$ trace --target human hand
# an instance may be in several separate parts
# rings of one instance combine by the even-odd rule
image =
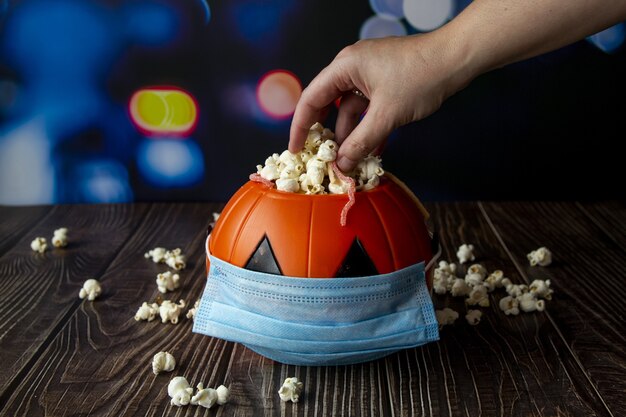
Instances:
[[[444,100],[464,86],[470,79],[464,75],[462,61],[452,39],[446,37],[442,30],[427,34],[360,41],[343,49],[329,65],[304,90],[295,110],[290,133],[289,150],[294,153],[302,148],[310,127],[314,122],[323,120],[336,99],[341,97],[335,130],[336,139],[339,144],[338,159],[339,168],[345,172],[352,171],[359,161],[374,151],[381,151],[388,135],[397,127],[424,118],[438,109]],[[369,100],[351,92],[355,89],[360,90]],[[359,123],[360,117],[365,111],[365,115]]]

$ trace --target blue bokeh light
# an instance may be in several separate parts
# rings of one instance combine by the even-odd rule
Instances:
[[[382,16],[400,19],[404,16],[403,11],[403,0],[369,0],[370,5],[373,11],[377,14]]]
[[[588,37],[587,40],[606,53],[612,53],[618,50],[623,45],[626,38],[626,27],[624,23],[620,23]]]
[[[137,157],[138,168],[141,174],[149,183],[162,188],[182,187],[192,185],[200,181],[204,175],[205,167],[202,151],[198,145],[191,139],[163,139],[145,139],[139,146]]]
[[[128,172],[124,166],[115,160],[104,160],[98,160],[90,161],[81,164],[75,169],[75,173],[79,191],[77,196],[79,201],[89,203],[112,203],[129,202],[133,200],[133,193],[129,184]]]
[[[205,14],[205,24],[208,24],[211,18],[211,12],[210,7],[207,0],[198,0]]]
[[[277,29],[286,21],[285,17],[290,11],[293,3],[292,0],[246,0],[231,4],[230,13],[236,33],[250,43],[267,47],[269,42],[273,42],[279,37],[280,33]]]
[[[378,38],[390,36],[405,36],[407,33],[406,29],[402,23],[396,19],[375,15],[366,20],[361,27],[359,38],[364,39]]]
[[[123,11],[124,21],[124,26],[128,37],[149,46],[157,46],[161,47],[165,43],[173,39],[177,33],[180,25],[178,17],[174,10],[164,5],[150,2],[138,2],[125,5]]]

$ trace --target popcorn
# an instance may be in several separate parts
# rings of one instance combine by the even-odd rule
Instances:
[[[458,248],[457,255],[460,264],[462,264],[469,261],[474,261],[475,257],[473,253],[474,247],[473,245],[469,244],[463,244]]]
[[[67,235],[68,229],[66,228],[60,228],[55,230],[53,235],[52,242],[53,246],[57,247],[63,247],[67,246]]]
[[[317,153],[317,158],[322,161],[327,162],[331,162],[336,160],[337,156],[338,145],[335,141],[328,139],[322,144],[320,146]]]
[[[545,309],[545,300],[537,300],[533,293],[527,292],[517,297],[519,304],[520,309],[525,312],[542,311]]]
[[[438,267],[434,269],[433,284],[433,290],[438,294],[444,294],[451,289],[455,281],[456,277],[455,273],[457,268],[456,264],[444,261],[440,261]],[[460,288],[457,287],[457,293]]]
[[[191,394],[193,393],[193,389],[189,385],[188,381],[182,376],[179,376],[172,379],[168,385],[168,394],[171,398],[171,404],[175,406],[183,406],[189,404],[191,400]]]
[[[299,381],[297,377],[289,377],[291,378],[286,378],[278,393],[280,397],[281,401],[285,402],[290,401],[297,403],[299,400],[300,395],[303,388],[303,383]]]
[[[216,223],[218,220],[221,213],[222,212],[214,212],[212,213],[213,221],[209,223],[209,226],[212,228],[214,228]]]
[[[89,279],[84,282],[83,286],[79,292],[79,296],[82,300],[86,298],[90,301],[92,301],[100,295],[102,291],[100,283],[94,279]]]
[[[490,305],[487,288],[482,285],[478,285],[473,287],[466,301],[466,305],[478,305],[482,307],[489,307]]]
[[[230,396],[230,392],[228,388],[224,385],[220,385],[216,390],[217,396],[217,403],[218,405],[222,405],[226,404],[229,400]]]
[[[497,288],[503,288],[503,280],[505,279],[503,271],[499,270],[495,270],[484,280],[483,285],[488,286],[490,292]]]
[[[436,318],[440,328],[446,325],[450,325],[454,323],[459,316],[458,312],[450,308],[447,307],[442,310],[436,310],[435,312]]]
[[[315,123],[310,129],[303,148],[298,154],[292,154],[287,150],[279,154],[275,153],[266,159],[264,165],[256,165],[257,173],[250,176],[251,180],[265,183],[271,187],[275,186],[280,191],[308,194],[346,194],[353,185],[334,171],[329,164],[336,161],[339,145],[334,141],[335,135],[330,129],[325,128],[319,123]],[[380,176],[384,175],[381,159],[376,156],[368,156],[359,163],[353,172],[346,177],[353,179],[355,189],[365,191],[375,188],[380,182]]]
[[[159,307],[159,314],[161,318],[162,323],[167,323],[168,321],[173,324],[177,324],[179,316],[186,305],[185,301],[181,299],[178,304],[168,300],[163,301]]]
[[[487,275],[487,271],[485,267],[483,265],[479,264],[472,264],[472,265],[468,267],[467,274],[477,274],[481,276],[481,280],[485,278]]]
[[[163,371],[168,372],[172,371],[175,368],[176,364],[175,358],[168,352],[160,352],[155,354],[152,361],[152,369],[154,374],[157,375]]]
[[[518,297],[527,292],[528,292],[528,286],[524,284],[510,284],[505,287],[507,292],[510,296],[517,297]]]
[[[289,178],[285,179],[276,179],[276,186],[279,191],[282,191],[295,193],[299,191],[300,189],[300,185],[298,181],[299,180]]]
[[[502,298],[499,302],[499,308],[507,315],[519,315],[519,301],[515,298],[511,296],[507,296]]]
[[[150,259],[155,263],[161,263],[165,262],[165,255],[167,251],[167,249],[161,247],[157,247],[145,253],[144,256],[145,258]]]
[[[36,252],[39,252],[40,254],[45,252],[47,248],[47,241],[45,238],[41,237],[37,237],[32,241],[30,245],[32,250]]]
[[[483,284],[483,279],[484,279],[483,275],[476,273],[468,273],[465,277],[465,281],[468,286],[472,287],[479,286]]]
[[[478,310],[468,310],[468,311],[465,316],[465,317],[467,321],[470,325],[477,325],[481,320],[482,315],[482,311]]]
[[[157,247],[145,253],[144,257],[148,259],[152,259],[153,262],[158,263],[165,263],[173,269],[178,270],[184,269],[186,266],[186,258],[182,253],[180,248],[177,248],[171,251],[161,247]],[[219,213],[213,213],[215,222],[219,216]]]
[[[172,268],[176,270],[180,270],[186,268],[186,260],[185,256],[181,253],[181,249],[179,248],[174,249],[174,250],[166,252],[164,256],[166,264]]]
[[[550,287],[550,280],[534,280],[529,287],[529,292],[535,295],[536,297],[543,298],[547,300],[551,300],[553,291]]]
[[[187,313],[186,312],[186,317],[189,319],[195,319],[195,317],[198,307],[199,309],[200,300],[196,300],[193,307],[189,309]]]
[[[550,250],[546,247],[542,247],[538,249],[530,252],[527,256],[531,266],[537,266],[535,265],[543,266],[547,266],[551,264],[552,260],[552,254]]]
[[[469,295],[472,289],[466,282],[464,279],[460,278],[455,278],[450,290],[451,295],[454,297],[466,296]]]
[[[204,388],[203,384],[199,383],[197,386],[198,392],[191,398],[190,403],[193,405],[199,405],[208,409],[215,405],[218,399],[218,395],[216,390],[211,388]]]
[[[137,321],[143,320],[150,321],[154,320],[154,319],[159,312],[159,305],[156,303],[149,304],[145,301],[135,314],[134,319]]]
[[[158,292],[165,293],[169,291],[173,291],[179,287],[180,278],[178,274],[173,274],[169,271],[158,274],[156,281],[158,288]]]

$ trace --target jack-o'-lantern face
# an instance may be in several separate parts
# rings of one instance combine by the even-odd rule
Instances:
[[[347,200],[347,195],[306,195],[281,192],[256,182],[248,182],[235,193],[222,212],[211,234],[209,248],[213,256],[240,267],[263,272],[299,277],[322,278],[368,276],[392,272],[432,258],[431,241],[425,222],[425,211],[412,193],[393,177],[384,176],[376,189],[356,193],[356,202],[349,212],[346,226],[340,226],[340,213]]]

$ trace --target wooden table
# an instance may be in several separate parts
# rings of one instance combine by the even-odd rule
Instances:
[[[436,307],[451,306],[462,313],[458,321],[442,330],[441,341],[391,355],[378,361],[352,366],[324,367],[284,366],[262,357],[236,344],[191,333],[192,322],[184,317],[178,325],[134,321],[133,316],[141,303],[157,297],[155,275],[167,268],[144,258],[143,253],[155,247],[180,248],[189,256],[189,265],[182,273],[183,286],[167,298],[195,301],[201,294],[205,282],[203,244],[212,213],[222,207],[217,204],[157,204],[0,207],[0,416],[243,416],[248,415],[367,416],[622,416],[626,415],[626,329],[623,305],[626,268],[626,204],[622,202],[588,203],[468,203],[427,204],[442,237],[443,259],[454,260],[457,246],[473,242],[479,261],[490,270],[502,269],[513,282],[528,283],[535,279],[550,279],[555,292],[545,312],[506,316],[497,307],[504,290],[492,292],[492,306],[484,309],[483,321],[474,328],[463,319],[465,308],[462,298],[434,296]],[[208,410],[194,406],[170,407],[167,384],[174,375],[184,375],[194,385],[201,382],[210,387],[229,385],[232,397],[230,403]],[[67,226],[71,243],[65,249],[52,249],[41,255],[30,250],[30,242],[39,235],[51,239],[54,229]],[[282,403],[276,391],[288,376],[298,376],[304,383],[304,395],[298,404]],[[150,364],[153,354],[166,350],[174,354],[179,364],[172,374],[153,375]],[[554,252],[554,263],[548,267],[530,267],[525,254],[543,245]],[[92,303],[77,298],[83,281],[93,277],[101,281],[105,292]]]

